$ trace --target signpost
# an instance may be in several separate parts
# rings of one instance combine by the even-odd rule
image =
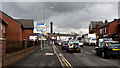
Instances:
[[[42,38],[40,39],[41,41],[41,51],[42,49],[42,43],[43,37],[42,36],[43,34],[45,38],[46,31],[46,24],[44,23],[37,23],[37,32],[38,30],[40,34],[38,34],[39,38]],[[44,40],[44,46],[45,44],[45,39]]]

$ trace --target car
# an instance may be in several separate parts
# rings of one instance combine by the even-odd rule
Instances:
[[[95,54],[102,57],[103,58],[109,58],[111,55],[111,57],[116,56],[120,56],[120,43],[117,41],[103,41],[100,46],[96,47],[95,50]]]
[[[67,41],[63,41],[61,46],[61,50],[67,49],[65,48],[68,46],[68,42]]]
[[[72,52],[76,52],[80,53],[81,51],[81,46],[80,48],[79,43],[72,43],[68,44],[68,46],[66,47],[66,51],[67,53]]]
[[[100,38],[98,41],[98,46],[102,45],[101,44],[101,42],[106,41],[113,41],[112,38]]]
[[[62,42],[60,40],[58,43],[58,46],[61,46],[62,44]]]
[[[83,45],[83,41],[79,41],[79,46],[82,47],[83,47],[84,43]]]
[[[58,42],[60,41],[55,41],[55,45],[58,45]]]

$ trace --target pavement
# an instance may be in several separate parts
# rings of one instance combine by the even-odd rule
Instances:
[[[61,68],[61,65],[59,61],[52,48],[52,45],[45,45],[42,50],[40,49],[39,49],[25,57],[25,58],[14,64],[8,67],[11,68],[49,68],[47,67],[53,68],[57,68],[55,67],[59,68],[60,67]]]
[[[120,57],[113,58],[107,59],[102,58],[98,56],[97,57],[94,53],[96,52],[94,52],[95,46],[85,46],[82,48],[82,52],[80,53],[67,53],[66,50],[61,50],[61,47],[60,46],[56,46],[56,47],[59,51],[66,59],[72,66],[74,68],[120,68]]]

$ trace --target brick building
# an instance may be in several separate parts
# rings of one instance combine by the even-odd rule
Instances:
[[[112,40],[120,41],[120,19],[114,19],[114,21],[108,22],[106,19],[104,23],[102,23],[104,24],[100,26],[98,25],[96,29],[96,30],[93,31],[96,32],[98,36],[99,34],[99,37],[110,37],[114,39]]]
[[[33,36],[34,35],[33,31],[34,27],[34,21],[30,19],[15,19],[23,25],[22,32],[22,39],[24,39],[29,40],[29,36]]]
[[[91,21],[91,23],[89,25],[89,33],[96,33],[97,32],[97,28],[102,25],[103,25],[103,22],[101,21]]]
[[[5,13],[1,11],[0,12],[0,18],[2,21],[3,22],[7,23],[7,26],[5,28],[5,32],[6,40],[14,41],[18,41],[22,40],[22,24],[15,20],[11,17]]]
[[[6,37],[6,32],[5,27],[6,27],[8,23],[4,22],[1,18],[0,20],[0,39],[5,39]]]

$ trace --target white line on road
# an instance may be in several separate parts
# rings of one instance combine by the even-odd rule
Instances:
[[[102,59],[100,60],[107,61],[109,60],[103,59]]]
[[[92,53],[86,52],[85,53],[90,55]]]
[[[95,50],[92,50],[92,52],[95,52]]]

